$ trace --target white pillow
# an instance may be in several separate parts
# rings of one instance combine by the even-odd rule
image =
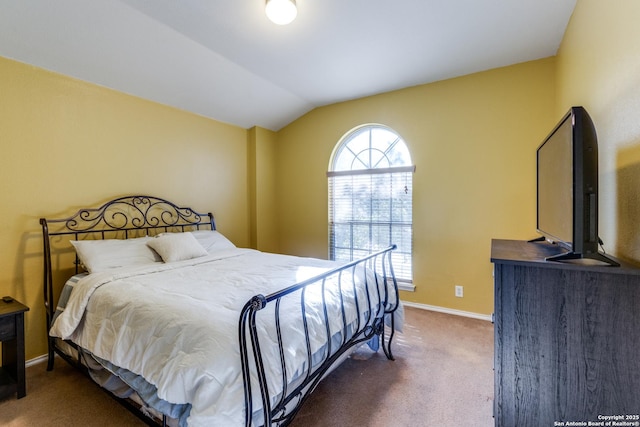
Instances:
[[[208,255],[207,252],[191,233],[188,232],[184,233],[165,233],[158,235],[147,242],[147,245],[158,253],[164,262],[172,262],[190,259]]]
[[[191,232],[191,233],[209,254],[218,250],[235,248],[236,246],[229,240],[223,235],[217,231],[213,230],[199,230]]]
[[[74,247],[81,263],[88,272],[93,273],[108,270],[114,268],[149,264],[161,261],[157,254],[145,244],[153,238],[150,237],[141,237],[143,238],[125,239],[86,240],[70,241]]]

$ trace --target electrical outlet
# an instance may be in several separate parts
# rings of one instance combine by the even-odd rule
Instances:
[[[463,286],[459,285],[456,285],[455,288],[455,296],[458,297],[462,298],[463,296]]]

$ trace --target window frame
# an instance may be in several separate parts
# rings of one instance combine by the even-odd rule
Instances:
[[[413,283],[413,222],[412,218],[413,202],[413,174],[415,170],[415,165],[411,164],[411,158],[407,144],[399,134],[387,126],[376,124],[370,124],[357,127],[346,133],[335,146],[330,162],[327,174],[328,181],[329,213],[329,258],[335,260],[340,249],[336,242],[340,237],[340,232],[336,231],[338,226],[344,226],[351,227],[349,246],[341,248],[350,252],[348,261],[355,259],[354,251],[361,255],[365,251],[372,252],[381,248],[375,244],[377,240],[371,238],[372,229],[383,230],[388,226],[389,242],[398,244],[398,249],[393,253],[395,270],[400,273],[397,277],[398,282]],[[353,218],[354,213],[350,212],[351,220],[341,221],[334,211],[341,203],[336,201],[336,181],[345,178],[350,178],[357,180],[358,184],[366,186],[362,181],[379,174],[389,174],[389,197],[378,197],[381,191],[387,191],[386,186],[377,187],[373,184],[367,188],[371,195],[370,201],[387,201],[390,211],[388,220],[375,220],[373,211],[363,220]],[[389,146],[391,151],[399,146],[402,151],[402,166],[363,168],[353,168],[362,152],[372,158],[371,153],[364,152],[374,150],[371,142],[372,132],[377,129],[381,129],[392,134],[396,138]],[[409,192],[409,220],[399,221],[393,219],[394,213],[394,179],[400,177],[409,183],[404,186],[404,190]],[[366,247],[355,247],[353,243],[354,239],[353,229],[354,225],[369,227],[369,238]],[[361,135],[363,131],[369,131],[369,147],[356,152],[348,147],[349,143]],[[344,170],[344,160],[342,170],[334,170],[346,148],[350,152],[352,169]],[[408,231],[409,238],[401,237],[401,245],[393,241],[394,232],[400,232],[402,237]],[[398,267],[397,258],[404,259]],[[338,259],[347,261],[346,257],[339,257]],[[376,166],[380,165],[381,161],[377,161]],[[382,155],[386,156],[386,150]],[[339,187],[344,191],[345,187]],[[354,201],[352,196],[349,200]],[[365,163],[360,160],[361,165]]]

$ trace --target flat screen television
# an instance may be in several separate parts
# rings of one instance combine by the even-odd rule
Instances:
[[[537,149],[537,230],[542,236],[538,240],[546,240],[563,247],[566,252],[546,258],[551,261],[560,261],[582,259],[593,259],[612,265],[619,264],[599,251],[598,220],[598,151],[596,129],[585,108],[577,106],[569,110]]]

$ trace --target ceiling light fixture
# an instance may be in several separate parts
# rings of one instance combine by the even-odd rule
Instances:
[[[266,0],[266,4],[265,11],[268,18],[277,25],[286,25],[293,21],[297,15],[297,10],[295,0]]]

